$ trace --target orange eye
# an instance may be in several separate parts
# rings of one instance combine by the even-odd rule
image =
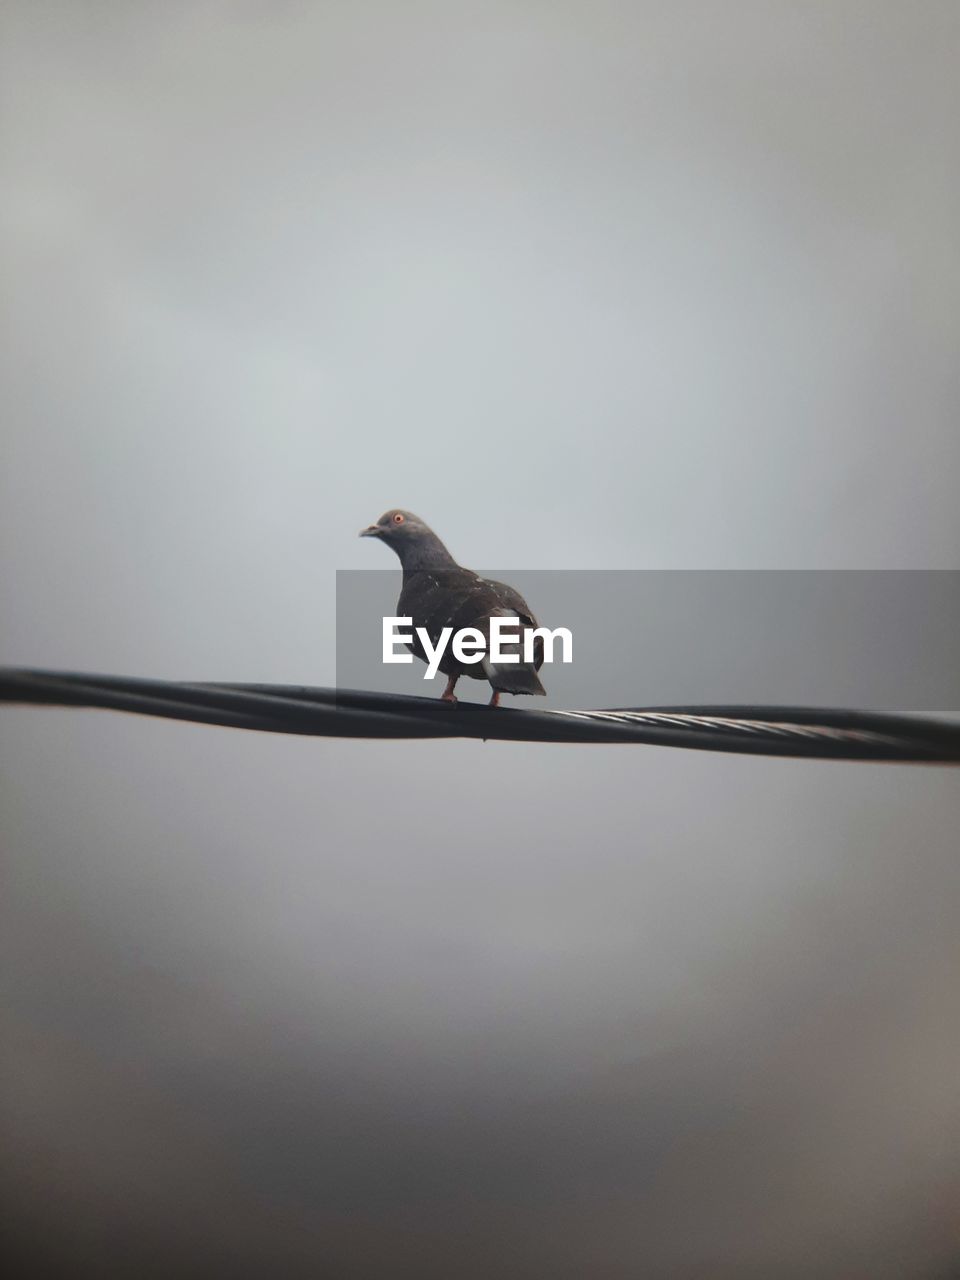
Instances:
[[[404,521],[404,517],[402,513],[398,512],[393,515],[393,522],[398,525],[402,524]]]

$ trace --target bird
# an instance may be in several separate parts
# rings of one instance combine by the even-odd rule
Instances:
[[[489,706],[499,706],[501,693],[545,695],[546,691],[537,674],[544,661],[543,637],[534,637],[533,662],[524,662],[519,639],[525,629],[539,626],[528,604],[512,586],[481,576],[457,563],[437,534],[423,520],[408,510],[390,509],[374,523],[361,530],[359,536],[377,538],[396,552],[403,572],[397,615],[412,618],[414,631],[408,647],[420,660],[429,661],[415,628],[422,627],[435,647],[443,627],[452,627],[455,632],[467,627],[478,628],[489,645],[491,617],[518,617],[520,629],[503,628],[502,650],[516,649],[518,661],[493,664],[485,651],[477,664],[462,663],[448,645],[439,661],[439,668],[448,678],[441,699],[455,704],[454,688],[462,675],[488,680],[493,691]]]

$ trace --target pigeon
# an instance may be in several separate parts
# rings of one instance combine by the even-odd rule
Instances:
[[[360,531],[360,537],[376,537],[392,548],[399,558],[403,569],[402,587],[397,606],[397,616],[413,618],[413,639],[406,647],[425,663],[429,659],[415,628],[423,627],[435,647],[443,627],[452,627],[455,633],[465,627],[477,628],[488,642],[492,617],[512,617],[521,620],[518,628],[502,628],[502,652],[514,651],[519,661],[492,664],[486,651],[478,663],[469,664],[459,661],[449,644],[439,662],[439,669],[448,677],[442,700],[456,702],[454,688],[461,675],[488,680],[493,690],[490,706],[499,706],[500,693],[546,695],[537,673],[544,662],[543,637],[534,637],[533,663],[524,662],[521,644],[522,630],[539,626],[528,604],[515,589],[458,565],[438,536],[419,517],[403,509],[391,509],[375,523]]]

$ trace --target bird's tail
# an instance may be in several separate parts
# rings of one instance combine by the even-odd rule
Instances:
[[[529,665],[515,663],[494,665],[484,656],[481,666],[490,684],[495,691],[514,694],[545,695],[546,691],[534,667]]]

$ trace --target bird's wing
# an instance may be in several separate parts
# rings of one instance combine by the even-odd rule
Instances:
[[[478,579],[483,585],[484,596],[488,605],[487,613],[488,617],[496,614],[502,616],[519,617],[521,627],[535,627],[539,625],[530,607],[518,591],[507,584],[494,580]],[[542,637],[536,637],[534,644],[534,670],[539,671],[544,661],[544,645]]]
[[[529,607],[517,591],[506,584],[485,578],[459,566],[451,570],[424,570],[405,575],[397,612],[402,616],[412,616],[414,627],[425,627],[433,643],[437,642],[442,628],[449,626],[455,631],[468,626],[477,628],[489,639],[489,621],[492,616],[519,617],[522,626],[538,626],[536,620]],[[535,666],[538,670],[543,661],[543,641],[538,637],[535,649]],[[417,634],[409,647],[420,659],[426,660]],[[452,661],[446,654],[440,665],[441,671],[447,671]],[[472,666],[467,673],[479,676],[478,667]]]
[[[488,588],[503,612],[503,616],[518,616],[522,622],[532,626],[538,626],[537,622],[529,606],[519,592],[507,584],[490,579],[478,578],[485,588]]]

